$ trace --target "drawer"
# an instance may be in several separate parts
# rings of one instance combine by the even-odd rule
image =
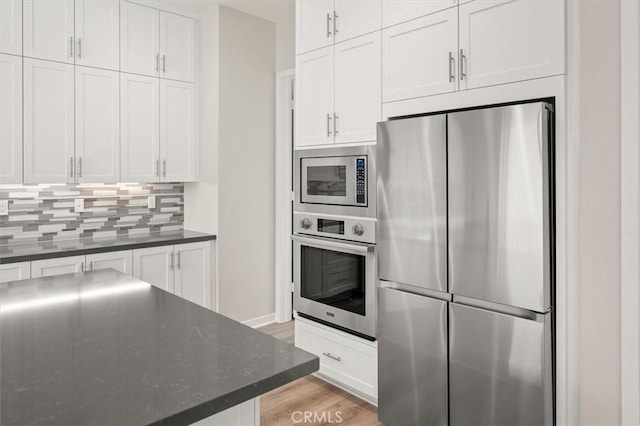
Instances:
[[[320,368],[319,373],[343,385],[367,396],[377,401],[377,343],[367,341],[313,322],[302,318],[297,318],[295,325],[295,345],[318,356],[320,360]]]

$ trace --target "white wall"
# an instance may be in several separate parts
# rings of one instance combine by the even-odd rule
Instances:
[[[620,389],[621,385],[620,364],[620,165],[620,0],[581,0],[580,5],[580,90],[581,102],[580,124],[581,178],[580,205],[581,216],[580,271],[580,424],[585,425],[620,425]]]
[[[275,309],[274,276],[275,150],[275,23],[227,7],[221,6],[219,10],[219,172],[218,289],[220,313],[242,321],[273,314]]]

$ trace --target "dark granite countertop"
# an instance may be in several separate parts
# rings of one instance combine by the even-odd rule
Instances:
[[[0,265],[5,264],[31,261],[61,257],[120,251],[159,246],[214,240],[217,239],[215,235],[185,230],[180,232],[164,233],[155,233],[140,235],[87,239],[65,240],[36,243],[8,245],[0,246]]]
[[[319,362],[317,357],[267,335],[145,283],[112,270],[97,271],[0,284],[0,379],[1,385],[0,422],[3,426],[26,425],[142,425],[151,424],[186,425],[207,417],[318,370]]]

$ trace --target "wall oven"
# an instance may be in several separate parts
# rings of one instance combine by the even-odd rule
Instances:
[[[358,147],[343,147],[306,150],[297,150],[295,156],[295,210],[301,212],[312,212],[367,217],[375,217],[375,191],[370,197],[370,190],[375,188],[375,175],[373,153],[371,146],[360,146]]]

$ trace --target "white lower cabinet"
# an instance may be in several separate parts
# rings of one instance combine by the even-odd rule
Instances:
[[[40,260],[31,262],[31,278],[36,278],[67,274],[80,272],[84,269],[85,261],[85,256],[73,256],[68,257]]]
[[[31,277],[30,270],[30,262],[23,262],[21,263],[17,263],[4,265],[0,265],[0,283],[28,279]]]
[[[134,277],[167,291],[175,294],[204,307],[211,308],[212,293],[211,266],[211,242],[199,242],[178,245],[138,249],[133,251],[133,271]]]
[[[111,268],[128,275],[132,275],[133,265],[133,253],[130,249],[129,251],[125,251],[111,252],[87,255],[86,258],[86,266],[87,270],[97,270]]]
[[[297,317],[295,321],[295,345],[300,348],[312,353],[320,358],[320,368],[318,374],[329,381],[355,394],[372,403],[377,404],[378,391],[377,368],[377,342],[371,342],[306,319]]]

